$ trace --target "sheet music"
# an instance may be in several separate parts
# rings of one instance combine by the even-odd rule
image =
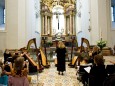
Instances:
[[[90,73],[91,67],[89,66],[90,67],[86,67],[84,68],[87,73]]]

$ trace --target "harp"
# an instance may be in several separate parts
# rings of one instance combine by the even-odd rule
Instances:
[[[49,68],[50,65],[49,62],[48,62],[46,57],[41,48],[40,49],[41,56],[42,64],[43,66],[47,68]]]
[[[71,50],[71,62],[67,65],[73,67],[74,67],[77,59],[75,59],[77,58],[72,56],[73,54],[73,50],[74,46],[76,46],[77,50],[78,49],[78,45],[77,41],[73,35],[72,39],[72,43]],[[75,45],[73,45],[74,43]],[[72,59],[72,57],[73,57],[73,58]]]
[[[35,58],[33,59],[28,55],[26,53],[26,56],[29,61],[32,68],[31,69],[34,69],[35,65],[40,73],[43,69],[42,64],[40,64],[40,59],[39,61],[40,57],[38,55],[39,51],[38,53],[39,49],[37,49],[36,40],[36,38],[32,38],[34,39],[29,40],[27,46],[27,51],[31,54],[29,55],[33,55],[31,56]],[[38,64],[34,61],[37,56],[38,62]],[[33,66],[34,67],[32,67],[32,66]],[[32,70],[30,70],[30,71],[31,71]]]
[[[80,49],[81,47],[80,52],[84,51],[84,47],[83,44],[85,43],[87,46],[88,50],[90,50],[90,46],[89,41],[85,38],[81,38],[81,45]]]
[[[38,62],[39,65],[42,70],[42,66],[46,67],[47,68],[50,66],[48,62],[47,63],[47,59],[44,53],[41,48],[39,50],[37,49],[36,40],[34,37],[33,39],[29,40],[27,47],[27,50],[33,53],[35,52],[37,56]],[[39,56],[39,54],[40,54],[40,55]]]
[[[41,58],[42,62],[41,62],[44,67],[49,68],[49,65],[50,67],[48,60],[47,62],[47,58],[46,45],[46,41],[47,37],[43,37],[42,40],[42,42],[44,49],[41,47],[40,50]],[[42,51],[44,50],[44,52]],[[45,52],[45,54],[43,53]]]

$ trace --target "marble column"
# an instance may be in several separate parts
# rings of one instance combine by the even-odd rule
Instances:
[[[51,27],[52,23],[52,17],[50,17],[50,35],[52,35],[52,25]]]
[[[67,28],[67,35],[70,30],[69,27],[70,29],[69,25],[70,27],[69,22],[69,17],[67,17],[67,24],[66,22]]]
[[[70,18],[69,25],[69,29],[71,35],[72,33],[72,28],[71,27],[72,23],[71,25],[72,18],[71,14],[69,17]]]
[[[44,14],[42,17],[42,29],[41,32],[42,30],[42,35],[44,35]]]
[[[47,35],[47,15],[45,15],[45,35]]]
[[[73,15],[71,15],[71,33],[73,36]]]
[[[50,30],[49,29],[49,17],[47,17],[47,33],[48,35]]]
[[[64,34],[67,35],[67,28],[66,24],[67,20],[66,22],[66,16],[64,16],[65,21],[64,19],[65,23]]]
[[[73,34],[74,36],[76,32],[75,27],[75,15],[73,15]]]

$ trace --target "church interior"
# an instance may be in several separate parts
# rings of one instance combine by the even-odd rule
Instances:
[[[108,86],[115,86],[115,83],[111,83],[105,79],[111,77],[108,75],[114,75],[113,81],[115,82],[115,37],[114,39],[115,33],[115,0],[0,0],[0,85],[9,86],[13,85],[9,85],[9,81],[8,77],[13,76],[11,71],[15,69],[16,61],[17,57],[24,57],[24,64],[26,64],[27,73],[26,77],[29,82],[29,85],[23,85],[26,86],[93,86],[92,83],[96,83],[96,80],[94,76],[94,82],[90,76],[91,69],[93,69],[93,66],[96,65],[95,60],[96,56],[100,57],[102,56],[101,66],[104,65],[104,71],[101,72],[102,75],[106,71],[107,75],[100,83],[95,84],[95,86]],[[59,75],[57,70],[58,60],[56,54],[56,50],[60,41],[62,41],[66,47],[65,62],[66,72],[65,70],[64,75]],[[90,71],[86,75],[85,67],[90,67]],[[5,84],[2,83],[4,75],[6,77]],[[80,72],[80,68],[84,69],[85,71]],[[87,56],[88,61],[85,60]],[[97,76],[101,76],[98,73]],[[95,52],[95,47],[97,48]],[[5,70],[5,68],[8,69],[9,70]],[[93,53],[96,52],[96,55]],[[7,66],[8,68],[4,67]],[[111,84],[113,85],[106,85]],[[84,66],[84,68],[81,67]],[[95,77],[98,78],[100,77]]]

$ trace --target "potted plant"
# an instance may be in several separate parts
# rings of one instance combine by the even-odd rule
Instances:
[[[52,46],[54,44],[50,41],[48,41],[47,44],[48,47]]]
[[[97,46],[99,46],[101,51],[102,51],[102,50],[106,45],[107,42],[101,39],[101,41],[100,39],[97,43]]]

